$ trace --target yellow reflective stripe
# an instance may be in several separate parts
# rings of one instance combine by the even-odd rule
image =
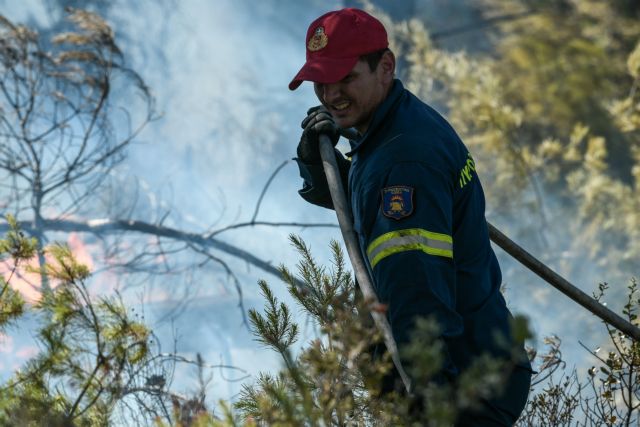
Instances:
[[[383,234],[370,243],[367,249],[367,254],[369,254],[379,246],[392,239],[400,237],[417,236],[421,236],[427,239],[452,244],[452,240],[451,236],[445,234],[432,232],[422,229],[415,228],[411,229],[407,229],[394,231]]]
[[[431,255],[453,258],[453,249],[452,238],[448,235],[415,228],[411,229],[399,230],[387,233],[376,238],[367,248],[367,255],[372,269],[379,261],[392,254],[412,250],[419,250]]]

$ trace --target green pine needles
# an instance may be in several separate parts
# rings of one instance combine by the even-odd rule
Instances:
[[[292,320],[291,309],[277,299],[267,282],[259,282],[266,302],[263,314],[251,310],[250,316],[253,332],[257,341],[271,348],[281,355],[285,367],[278,373],[261,373],[252,384],[245,385],[240,398],[235,404],[236,416],[225,405],[227,421],[213,420],[201,425],[336,426],[350,425],[451,426],[459,412],[472,407],[502,388],[502,374],[517,358],[515,352],[511,360],[499,360],[486,356],[480,358],[461,375],[455,387],[434,382],[443,362],[442,350],[437,323],[429,319],[420,319],[412,342],[401,353],[416,386],[415,396],[409,397],[396,393],[380,394],[381,381],[393,367],[388,357],[374,357],[372,350],[382,342],[368,313],[371,308],[359,295],[338,243],[331,241],[332,268],[325,268],[315,261],[308,246],[299,237],[291,236],[291,241],[301,257],[296,276],[285,267],[281,267],[283,278],[294,301],[318,326],[319,336],[297,348],[300,327]],[[609,328],[610,341],[606,351],[589,350],[597,366],[584,373],[567,369],[560,350],[561,340],[555,336],[544,339],[547,351],[538,353],[529,348],[529,356],[538,372],[534,377],[528,404],[516,426],[599,426],[636,425],[640,403],[640,381],[637,375],[640,360],[638,343]],[[623,314],[636,324],[639,302],[637,284],[632,280]],[[516,315],[512,329],[517,342],[531,338],[527,319]],[[602,301],[608,285],[602,284],[595,296]]]
[[[130,385],[131,373],[141,370],[148,360],[150,332],[145,325],[132,318],[121,299],[112,297],[96,297],[90,294],[85,284],[90,270],[75,259],[67,246],[53,245],[45,249],[50,261],[45,264],[42,271],[56,286],[51,290],[42,293],[40,300],[32,304],[26,304],[20,294],[9,285],[22,272],[42,272],[28,266],[27,262],[36,255],[35,239],[28,239],[20,232],[14,219],[9,217],[10,230],[0,242],[0,258],[12,259],[8,280],[3,280],[0,295],[0,328],[9,328],[27,313],[38,322],[35,338],[38,348],[37,354],[26,362],[0,389],[0,425],[41,426],[85,426],[108,425],[117,404],[125,401]]]
[[[433,382],[443,363],[442,344],[438,339],[439,331],[435,321],[424,319],[419,322],[415,338],[403,353],[417,385],[416,395],[410,398],[398,393],[380,394],[381,382],[392,368],[389,356],[374,357],[374,348],[383,342],[370,317],[370,304],[362,299],[346,266],[344,255],[338,242],[331,242],[332,264],[330,270],[318,265],[307,246],[299,237],[291,236],[290,240],[302,259],[297,266],[298,278],[284,266],[280,268],[289,292],[303,312],[311,316],[319,328],[320,335],[301,348],[296,356],[292,347],[298,337],[299,327],[292,321],[289,307],[278,301],[265,281],[259,283],[267,303],[263,314],[250,310],[252,329],[257,341],[273,349],[282,356],[285,368],[277,374],[262,373],[254,384],[245,386],[241,398],[235,405],[246,422],[262,425],[415,425],[446,426],[453,422],[459,410],[472,406],[495,390],[500,390],[500,374],[511,361],[498,361],[488,358],[480,360],[462,376],[459,386],[455,388]]]
[[[36,303],[29,304],[10,286],[36,252],[35,242],[24,236],[10,217],[11,229],[0,243],[0,258],[14,260],[0,291],[0,328],[6,330],[27,314],[37,319],[36,337],[38,352],[0,386],[0,425],[49,426],[98,426],[124,422],[128,425],[189,426],[335,426],[356,425],[387,426],[451,426],[459,413],[501,389],[502,373],[513,361],[481,357],[460,377],[455,387],[435,381],[443,361],[438,325],[430,319],[419,320],[413,340],[401,353],[417,388],[411,398],[398,392],[380,394],[382,382],[393,366],[387,356],[374,356],[374,349],[383,342],[370,317],[371,304],[360,297],[339,244],[331,241],[332,265],[328,268],[316,263],[307,244],[293,235],[290,240],[300,255],[296,274],[281,266],[283,279],[297,307],[314,321],[318,335],[302,344],[300,329],[294,318],[292,308],[278,299],[270,286],[262,280],[259,284],[266,303],[263,311],[251,310],[249,316],[256,341],[280,354],[284,367],[278,372],[261,373],[252,383],[245,384],[236,403],[221,402],[217,415],[206,408],[204,382],[198,396],[180,396],[169,390],[171,378],[159,368],[159,356],[151,349],[152,332],[131,314],[119,297],[94,297],[84,285],[89,273],[63,245],[47,247],[49,261],[43,270],[54,286]],[[599,349],[589,350],[595,365],[584,373],[565,369],[557,336],[545,340],[549,350],[543,354],[530,353],[537,371],[528,405],[516,426],[628,426],[637,424],[640,405],[640,345],[609,327],[610,340]],[[635,324],[640,303],[637,282],[633,279],[627,289],[627,299],[621,313]],[[526,319],[517,316],[513,327],[518,342],[530,337]],[[603,302],[609,285],[601,284],[594,297]],[[200,375],[204,365],[200,357],[198,364]]]

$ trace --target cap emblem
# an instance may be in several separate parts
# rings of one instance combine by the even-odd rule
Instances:
[[[309,40],[307,46],[308,50],[314,52],[322,49],[327,46],[328,38],[325,32],[323,27],[318,27],[315,31],[313,36]]]

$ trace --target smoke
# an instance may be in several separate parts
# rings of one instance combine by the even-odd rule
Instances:
[[[286,86],[304,61],[304,38],[307,23],[326,11],[340,6],[338,2],[312,1],[200,1],[84,2],[31,0],[19,3],[2,3],[4,15],[14,21],[36,26],[43,35],[60,26],[64,6],[85,7],[98,12],[112,25],[128,66],[137,71],[153,91],[161,117],[146,128],[112,177],[118,190],[106,209],[119,213],[134,205],[133,217],[149,221],[168,211],[164,224],[189,231],[215,230],[236,222],[250,221],[265,182],[278,165],[294,156],[300,122],[307,108],[317,103],[308,84],[292,94]],[[140,280],[101,274],[91,283],[93,292],[105,293],[119,287],[127,301],[139,309],[162,341],[163,351],[172,351],[175,338],[178,352],[193,359],[199,351],[208,364],[235,365],[251,374],[280,367],[275,356],[255,343],[244,324],[232,278],[221,267],[199,268],[183,275]],[[287,242],[287,233],[298,232],[310,242],[322,263],[329,261],[328,238],[339,238],[338,231],[256,227],[224,232],[220,237],[276,265],[284,263],[292,267],[298,260]],[[334,213],[309,206],[296,194],[301,182],[295,164],[291,161],[274,180],[261,205],[257,220],[309,222],[335,222]],[[232,259],[227,262],[243,288],[245,309],[263,306],[255,285],[266,273],[248,267],[245,263]],[[212,401],[237,395],[242,383],[226,381],[237,377],[239,371],[215,371],[210,394]],[[4,352],[0,359],[6,369],[22,361],[18,354],[28,354],[33,345],[29,337],[14,337],[11,354]],[[103,267],[88,253],[87,244],[72,234],[70,243],[77,255],[97,268]],[[190,367],[182,367],[176,378],[176,389],[188,391],[195,379]],[[289,301],[284,286],[275,279],[267,276],[280,298]],[[27,321],[20,328],[30,328],[35,323]]]
[[[143,220],[160,212],[168,212],[164,224],[191,231],[215,230],[234,223],[250,220],[265,182],[278,165],[294,156],[304,111],[317,102],[308,83],[291,94],[286,85],[304,62],[304,38],[308,23],[326,11],[340,7],[342,2],[279,0],[153,1],[86,2],[112,23],[129,66],[141,74],[154,93],[161,117],[145,129],[116,173],[125,199],[138,192],[144,195],[133,215]],[[153,326],[168,352],[176,339],[178,351],[193,359],[199,351],[209,364],[235,365],[253,376],[260,370],[278,369],[279,361],[267,350],[257,346],[243,324],[233,283],[221,267],[193,271],[167,280],[157,279],[130,286],[124,296],[134,303],[143,302],[145,320]],[[586,363],[587,353],[577,345],[577,336],[599,337],[600,324],[496,249],[505,274],[507,298],[513,311],[528,315],[539,338],[553,332],[565,337],[565,355],[570,365]],[[285,236],[291,231],[298,233],[309,243],[320,262],[329,263],[328,239],[341,239],[336,229],[304,229],[251,227],[222,233],[220,237],[276,265],[283,263],[291,267],[298,261]],[[300,183],[296,166],[290,162],[275,178],[261,206],[258,219],[276,221],[335,222],[335,213],[307,205],[297,194]],[[2,3],[4,15],[17,22],[30,22],[46,30],[62,15],[62,2],[53,3],[42,0]],[[238,260],[229,260],[229,266],[236,274],[244,292],[245,309],[264,305],[255,285],[258,278],[267,278],[282,301],[291,302],[280,282]],[[215,370],[210,398],[231,398],[237,394],[241,383],[226,381],[246,374],[242,371]],[[0,361],[7,370],[7,358],[31,348],[31,343],[15,338],[0,347]],[[177,386],[188,391],[193,379],[191,368],[183,367],[176,377],[181,379]],[[595,288],[597,273],[585,267],[576,281]],[[73,237],[77,255],[85,252],[85,244]],[[415,5],[414,10],[427,15],[425,2]],[[574,254],[568,260],[573,263],[578,257]]]

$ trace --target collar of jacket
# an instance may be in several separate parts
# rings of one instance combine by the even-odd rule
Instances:
[[[404,88],[400,80],[394,79],[392,87],[386,99],[377,107],[367,131],[357,139],[348,141],[350,142],[351,150],[345,155],[351,157],[365,145],[378,131],[384,121],[389,119],[390,113],[395,110],[397,105],[401,99],[405,92]]]

